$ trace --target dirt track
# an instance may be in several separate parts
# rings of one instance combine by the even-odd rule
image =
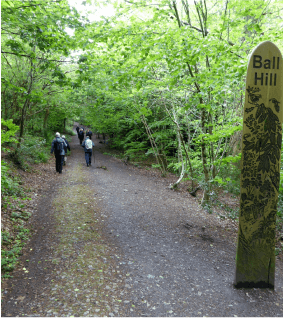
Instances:
[[[39,195],[37,201],[37,210],[31,219],[36,232],[26,248],[19,267],[5,289],[2,304],[2,316],[283,316],[283,265],[277,262],[276,272],[275,291],[254,289],[246,290],[233,288],[236,249],[235,238],[235,229],[232,223],[225,223],[202,210],[195,199],[188,195],[169,190],[164,179],[150,175],[134,167],[102,154],[98,149],[104,147],[95,140],[95,163],[90,167],[86,167],[83,150],[75,136],[70,144],[72,151],[62,175],[55,174],[55,167],[50,167],[50,174],[54,176],[49,188]],[[97,167],[106,166],[107,170]]]

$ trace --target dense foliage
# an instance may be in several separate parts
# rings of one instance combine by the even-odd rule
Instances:
[[[69,57],[71,50],[76,49],[76,42],[66,31],[66,27],[80,28],[79,16],[75,9],[70,8],[67,1],[7,1],[3,0],[1,4],[1,24],[2,36],[1,40],[2,52],[2,88],[1,92],[2,102],[1,113],[4,120],[13,119],[14,123],[20,127],[20,138],[24,135],[25,131],[30,130],[39,132],[45,129],[55,129],[62,128],[65,119],[73,115],[66,103],[66,94],[70,93],[73,82],[69,75],[76,70]],[[53,116],[53,121],[48,120],[49,116]]]
[[[1,90],[2,104],[1,112],[6,129],[2,139],[4,148],[16,141],[21,143],[14,144],[15,160],[25,168],[20,159],[33,148],[33,138],[38,135],[37,141],[42,144],[48,143],[55,131],[66,132],[75,120],[90,126],[97,133],[106,135],[111,146],[124,152],[125,157],[142,160],[152,156],[165,177],[168,170],[177,174],[176,183],[171,187],[177,187],[182,180],[191,180],[190,192],[200,186],[204,189],[203,204],[208,206],[218,186],[239,195],[239,166],[241,155],[240,145],[246,69],[249,55],[255,46],[265,40],[273,41],[283,53],[282,29],[283,25],[280,17],[283,7],[282,1],[204,0],[193,1],[183,0],[83,1],[93,11],[97,10],[95,21],[89,21],[70,6],[67,0],[17,0],[13,1],[3,0],[1,4],[2,13],[2,86]],[[278,226],[282,228],[283,186],[281,181],[279,199]],[[99,16],[98,7],[116,9],[113,16]],[[45,154],[38,150],[33,161],[46,160]],[[69,29],[73,29],[75,35],[70,35]]]
[[[184,176],[205,188],[203,203],[207,204],[213,194],[212,185],[216,183],[222,185],[238,185],[243,103],[247,62],[252,49],[261,42],[267,40],[274,42],[282,50],[283,46],[282,37],[280,32],[282,3],[278,1],[269,2],[258,0],[250,2],[242,1],[178,1],[157,1],[113,2],[117,12],[115,16],[94,22],[84,29],[76,30],[76,35],[83,45],[84,51],[80,56],[79,63],[81,71],[80,78],[84,83],[83,87],[77,90],[74,99],[85,105],[82,118],[98,132],[110,134],[113,147],[121,147],[129,157],[154,154],[157,162],[164,175],[169,170],[176,172],[180,177],[174,186],[176,186]]]

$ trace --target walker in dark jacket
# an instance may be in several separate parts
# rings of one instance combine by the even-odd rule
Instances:
[[[89,136],[87,136],[85,141],[83,142],[81,146],[84,147],[85,154],[85,158],[87,166],[91,166],[92,149],[93,148],[87,149],[86,144],[89,140],[92,144],[92,147],[96,146],[95,145],[89,138]]]
[[[52,141],[51,153],[52,155],[53,151],[56,159],[56,172],[62,173],[64,156],[65,154],[65,147],[67,147],[67,145],[65,141],[60,137],[60,133],[57,132],[56,134],[56,138]]]
[[[89,136],[90,139],[92,139],[92,131],[88,130],[86,132],[86,136]]]
[[[80,130],[78,134],[78,137],[80,141],[80,145],[82,145],[82,141],[84,140],[84,132],[82,128],[80,128]]]

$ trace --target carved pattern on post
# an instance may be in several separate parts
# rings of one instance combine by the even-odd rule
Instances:
[[[240,211],[235,283],[235,287],[267,287],[274,288],[275,264],[275,226],[277,207],[280,176],[280,165],[282,134],[282,77],[280,72],[281,54],[275,45],[268,41],[261,44],[254,50],[249,63],[246,87],[246,94],[243,125],[242,152],[241,187]]]

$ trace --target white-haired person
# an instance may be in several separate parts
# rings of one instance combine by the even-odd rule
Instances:
[[[65,153],[63,161],[63,165],[66,165],[67,157],[66,157],[68,149],[70,151],[71,151],[68,141],[67,141],[65,136],[63,135],[62,134],[62,138],[65,142],[67,146],[66,146],[64,150],[65,150]]]
[[[54,153],[56,160],[56,172],[62,173],[64,157],[65,153],[65,147],[67,147],[67,145],[65,141],[60,137],[60,133],[56,131],[55,138],[52,142],[51,151],[51,155],[54,151]]]

